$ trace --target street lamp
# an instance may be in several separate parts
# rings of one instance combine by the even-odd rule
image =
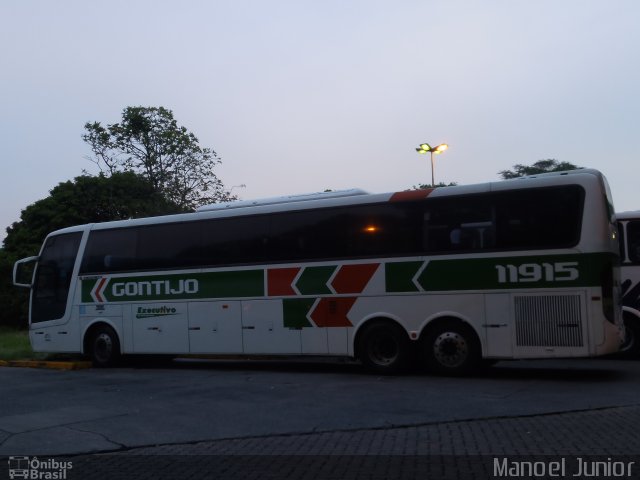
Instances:
[[[423,143],[415,149],[418,153],[423,154],[430,153],[431,164],[432,182],[431,186],[435,187],[434,174],[434,168],[433,155],[436,154],[436,155],[441,153],[448,149],[448,144],[444,143],[439,145],[435,147],[431,147],[428,143]]]

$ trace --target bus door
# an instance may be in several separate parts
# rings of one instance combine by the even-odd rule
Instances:
[[[189,302],[189,349],[191,353],[243,353],[241,314],[241,301],[216,301],[214,302]]]
[[[32,327],[39,323],[57,320],[64,324],[68,319],[68,307],[71,302],[70,290],[74,285],[72,283],[74,267],[81,238],[82,232],[73,233],[50,236],[46,241],[39,258],[34,277],[34,281],[31,296],[31,307],[30,322]]]
[[[71,306],[76,283],[73,274],[78,250],[82,236],[82,232],[66,233],[48,237],[44,245],[35,270],[33,286],[31,291],[30,326],[30,341],[34,351],[72,351],[77,348],[78,340],[78,333],[77,324],[69,321],[71,317]]]

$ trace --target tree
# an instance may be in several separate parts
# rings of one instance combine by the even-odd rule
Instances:
[[[0,249],[0,305],[4,305],[0,312],[0,326],[27,326],[27,305],[28,291],[11,285],[12,267],[17,259],[37,254],[46,235],[52,231],[74,225],[174,213],[185,211],[156,192],[150,182],[144,177],[131,172],[114,172],[109,178],[105,175],[91,176],[85,175],[77,177],[72,181],[62,182],[52,189],[49,196],[30,205],[22,211],[20,220],[7,229],[7,235],[4,241],[4,249]]]
[[[584,167],[580,167],[568,162],[560,162],[554,159],[546,159],[544,160],[540,160],[529,166],[521,164],[517,164],[513,166],[514,170],[504,170],[499,172],[499,175],[504,179],[509,179],[529,175],[533,175],[543,173],[578,169]]]
[[[221,162],[213,149],[200,147],[198,139],[183,126],[178,126],[171,110],[160,107],[126,107],[122,113],[122,122],[104,126],[100,122],[85,123],[85,133],[81,138],[90,145],[93,155],[92,159],[106,175],[112,175],[117,172],[132,171],[145,176],[153,187],[154,191],[160,193],[169,201],[177,205],[182,209],[193,209],[203,204],[235,199],[224,187],[222,182],[213,172],[214,167]]]
[[[177,213],[184,210],[155,191],[147,179],[132,172],[115,172],[110,176],[103,175],[94,176],[82,175],[71,181],[62,182],[52,189],[49,196],[30,205],[21,212],[20,220],[7,228],[7,235],[4,241],[4,247],[7,252],[19,258],[37,254],[46,235],[52,231],[74,225],[164,214]]]
[[[29,293],[27,289],[19,288],[12,285],[13,264],[19,257],[10,254],[4,250],[0,248],[0,304],[2,307],[0,310],[0,327],[6,326],[13,327],[27,327],[27,309]]]
[[[447,184],[443,182],[439,182],[438,184],[432,186],[431,184],[419,184],[418,186],[414,186],[411,188],[415,190],[418,189],[422,189],[439,188],[443,187],[456,186],[458,182],[451,182]]]

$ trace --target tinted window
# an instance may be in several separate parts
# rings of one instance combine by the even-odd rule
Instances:
[[[626,232],[627,230],[627,246],[629,259],[632,263],[636,264],[640,264],[640,221],[628,221]]]
[[[437,199],[426,203],[423,214],[423,227],[424,231],[423,250],[430,253],[461,251],[475,251],[495,248],[495,232],[494,209],[487,196],[468,196]]]
[[[135,269],[150,270],[158,270],[172,268],[192,267],[201,264],[201,251],[200,247],[201,223],[193,222],[184,223],[162,224],[137,227],[137,244],[135,258]]]
[[[420,250],[421,234],[418,208],[412,205],[382,204],[292,212],[275,215],[271,218],[269,248],[270,258],[283,261],[289,260],[358,257],[382,255],[397,255],[414,253]]]
[[[348,241],[346,233],[347,218],[343,208],[338,211],[329,209],[292,212],[274,215],[270,221],[269,253],[270,259],[283,261],[320,258],[325,257],[340,257],[345,256],[348,248]]]
[[[580,186],[564,186],[472,195],[431,198],[421,201],[397,202],[286,212],[269,215],[215,219],[193,222],[143,226],[133,228],[97,231],[91,233],[82,267],[82,273],[114,272],[132,270],[155,270],[206,266],[385,256],[402,256],[496,250],[519,250],[569,247],[579,242],[584,192]]]
[[[215,220],[202,221],[202,255],[201,260],[203,265],[241,264],[245,263],[260,262],[266,260],[266,250],[268,217],[264,216],[231,218]]]
[[[496,194],[495,200],[496,208],[496,247],[502,249],[525,249],[569,247],[575,245],[580,238],[584,192],[580,186],[573,186],[554,187],[513,191]]]
[[[619,243],[620,255],[621,261],[626,261],[626,257],[625,248],[626,243],[623,223],[619,222],[617,224],[617,230]]]
[[[423,250],[422,245],[422,227],[421,223],[422,211],[416,203],[391,203],[387,204],[353,207],[350,212],[351,217],[348,222],[348,235],[350,242],[348,254],[355,256],[393,255],[403,255],[419,253]]]
[[[136,254],[137,234],[138,228],[123,228],[119,229],[91,231],[81,267],[81,273],[116,272],[136,269],[134,261]]]
[[[32,323],[62,318],[65,314],[71,279],[82,232],[51,236],[46,242],[38,262],[32,298],[31,319]]]

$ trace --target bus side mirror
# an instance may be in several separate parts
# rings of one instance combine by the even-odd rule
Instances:
[[[33,276],[35,264],[39,258],[37,255],[19,260],[14,264],[13,273],[13,285],[20,287],[32,288]]]

